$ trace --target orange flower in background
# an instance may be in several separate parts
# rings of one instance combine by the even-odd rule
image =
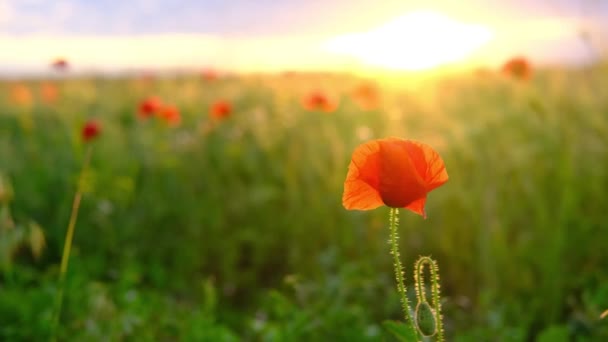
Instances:
[[[214,70],[210,68],[206,68],[208,69],[204,69],[201,74],[202,78],[207,81],[213,81],[218,79],[219,78],[218,73]]]
[[[156,81],[157,77],[154,71],[150,70],[138,70],[134,77],[130,79],[130,87],[134,88],[134,90],[138,91],[147,92]]]
[[[327,95],[319,91],[314,91],[307,96],[303,98],[302,104],[305,109],[312,111],[320,111],[328,113],[333,111],[337,108],[337,104],[334,100],[330,99]]]
[[[297,72],[295,71],[288,70],[290,71],[286,71],[282,72],[282,76],[288,78],[292,78],[296,76],[297,76]]]
[[[155,81],[156,79],[156,74],[154,71],[150,70],[145,70],[147,71],[143,71],[139,76],[139,80],[140,80],[145,83],[151,83]]]
[[[210,113],[209,113],[212,118],[217,120],[226,118],[230,115],[232,111],[232,107],[230,103],[226,101],[222,100],[221,100],[212,104],[210,108]]]
[[[484,67],[479,67],[474,70],[474,74],[478,77],[487,77],[492,75],[493,74],[492,70],[489,69]]]
[[[11,87],[11,91],[10,96],[12,101],[18,105],[27,106],[31,105],[33,102],[33,96],[31,91],[29,87],[23,84],[16,84]]]
[[[176,126],[180,124],[181,122],[181,116],[179,110],[174,106],[166,106],[162,108],[158,114],[160,118],[161,118],[170,126]]]
[[[380,102],[380,93],[378,89],[374,84],[370,83],[364,83],[355,88],[352,95],[354,100],[361,109],[366,110],[370,110],[374,109],[378,107]]]
[[[101,132],[101,125],[95,120],[90,120],[85,123],[85,124],[82,129],[82,137],[83,141],[88,142],[92,140],[98,136]]]
[[[68,67],[68,63],[66,59],[62,58],[56,58],[51,64],[51,65],[55,70],[60,71],[66,71]]]
[[[59,91],[56,85],[52,83],[49,82],[45,82],[41,84],[40,89],[40,94],[42,98],[43,101],[47,103],[52,103],[56,102],[59,96]]]
[[[342,201],[345,208],[351,210],[371,210],[383,205],[395,208],[405,208],[425,217],[424,205],[429,192],[445,183],[449,178],[443,161],[437,152],[430,146],[420,142],[391,137],[391,138],[372,140],[357,147],[353,153],[344,185],[344,191]]]
[[[532,68],[528,60],[523,57],[514,57],[505,63],[502,68],[503,73],[509,76],[520,79],[525,80],[529,79],[532,75]]]
[[[160,97],[152,96],[145,99],[140,102],[138,110],[138,114],[140,118],[145,119],[149,118],[157,114],[161,111],[163,107],[163,103]]]

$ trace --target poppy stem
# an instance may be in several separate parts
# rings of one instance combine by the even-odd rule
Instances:
[[[421,318],[419,308],[423,305],[429,306],[426,296],[424,272],[425,266],[428,267],[430,274],[431,300],[432,308],[431,312],[432,316],[432,327],[429,329],[434,332],[427,336],[437,335],[436,340],[438,342],[444,342],[443,317],[441,311],[441,309],[439,275],[439,270],[437,262],[430,257],[426,256],[421,256],[416,262],[414,268],[415,290],[418,304],[416,311],[416,325],[419,330],[421,330],[421,324],[426,323],[420,321]]]
[[[408,300],[406,287],[404,283],[404,274],[403,267],[400,261],[400,255],[398,245],[398,234],[399,212],[397,208],[390,208],[389,218],[390,226],[390,237],[391,253],[394,259],[394,264],[397,287],[399,293],[403,311],[406,322],[410,327],[416,336],[418,336],[411,313],[410,305]]]
[[[82,195],[82,185],[86,171],[90,162],[92,151],[92,145],[88,145],[87,149],[78,181],[76,193],[73,201],[71,214],[69,220],[66,236],[64,244],[60,268],[59,288],[56,299],[56,306],[52,322],[51,331],[51,341],[56,341],[56,331],[58,327],[60,318],[66,280],[67,271],[76,222]]]

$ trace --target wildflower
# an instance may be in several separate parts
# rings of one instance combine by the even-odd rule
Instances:
[[[147,83],[151,83],[156,80],[156,75],[154,71],[150,70],[145,70],[147,71],[143,71],[139,76],[139,80],[147,84]]]
[[[429,192],[445,183],[449,178],[443,161],[437,152],[428,145],[420,142],[391,137],[383,139],[372,140],[357,147],[353,153],[344,185],[344,191],[342,201],[345,208],[352,210],[369,210],[385,205],[394,208],[405,208],[425,217],[424,205]]]
[[[226,118],[230,115],[232,111],[232,107],[230,103],[226,101],[222,100],[216,102],[210,107],[210,111],[209,113],[212,118],[217,120]]]
[[[161,118],[170,126],[176,126],[180,124],[181,122],[181,116],[179,110],[174,106],[164,106],[160,111],[158,115]]]
[[[528,60],[523,57],[514,57],[505,63],[502,68],[503,73],[507,75],[518,79],[525,80],[529,79],[532,74],[532,68]]]
[[[32,92],[29,87],[23,84],[17,84],[12,86],[11,91],[11,98],[14,103],[24,106],[28,106],[32,104],[33,100]]]
[[[377,88],[374,84],[368,83],[364,83],[355,88],[352,94],[354,100],[361,109],[366,110],[372,110],[378,107],[380,100],[379,92]]]
[[[149,118],[160,112],[163,107],[163,103],[161,99],[155,96],[151,96],[141,101],[139,105],[138,114],[140,118],[145,119]]]
[[[92,120],[88,120],[85,124],[82,129],[82,137],[83,141],[88,142],[92,140],[98,136],[101,132],[101,126],[98,121]]]
[[[213,81],[218,79],[218,73],[214,70],[210,68],[206,68],[208,69],[204,69],[201,74],[202,78],[206,81]]]
[[[312,111],[320,111],[328,113],[333,112],[337,107],[337,103],[329,98],[327,95],[319,91],[314,91],[304,98],[302,104],[305,109]]]
[[[51,64],[51,65],[55,70],[60,71],[66,71],[68,67],[68,63],[66,59],[62,58],[56,58]]]
[[[57,86],[54,84],[49,82],[45,82],[40,85],[40,93],[43,101],[47,103],[52,103],[56,102],[59,96],[59,92]]]

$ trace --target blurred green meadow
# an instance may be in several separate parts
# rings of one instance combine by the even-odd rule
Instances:
[[[491,71],[412,81],[403,76],[375,80],[340,74],[228,75],[212,80],[195,75],[147,78],[59,78],[51,80],[2,81],[0,87],[0,341],[44,341],[49,339],[63,242],[86,146],[81,140],[81,127],[91,117],[99,121],[103,130],[94,142],[91,164],[81,185],[84,192],[77,223],[58,335],[60,341],[394,341],[381,322],[402,319],[388,244],[388,207],[365,212],[344,210],[341,201],[344,180],[353,149],[367,140],[395,136],[423,141],[438,150],[445,162],[450,181],[428,195],[427,220],[408,211],[401,210],[401,255],[409,290],[413,290],[412,265],[419,255],[430,255],[439,262],[446,336],[449,341],[608,341],[608,320],[599,320],[608,303],[608,65],[600,64],[588,68],[535,70],[532,80],[522,81]],[[141,119],[137,112],[141,100],[154,95],[180,108],[182,124],[170,128],[159,118]],[[334,112],[309,111],[302,106],[302,98],[319,89],[339,103]],[[351,92],[369,81],[378,85],[378,107],[361,109]],[[223,120],[211,119],[208,108],[218,99],[231,103],[233,112]],[[49,103],[40,97],[44,83],[57,86],[58,97]],[[15,86],[27,87],[31,96],[15,97]]]

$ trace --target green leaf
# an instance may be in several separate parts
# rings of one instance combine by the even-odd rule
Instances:
[[[570,340],[569,331],[567,326],[554,325],[547,328],[540,333],[536,340],[538,342],[566,342]]]
[[[29,243],[31,251],[35,259],[38,260],[42,254],[43,251],[46,245],[44,232],[40,226],[36,222],[31,222],[29,228],[30,229],[29,234]]]
[[[13,190],[10,183],[4,175],[0,172],[0,203],[10,203],[14,195]]]
[[[387,330],[396,338],[401,342],[414,342],[418,341],[417,335],[410,327],[405,324],[401,322],[395,321],[387,321],[389,320],[383,322],[383,327]]]
[[[217,305],[217,296],[216,289],[214,283],[214,278],[207,278],[203,283],[203,299],[204,297],[203,311],[206,315],[213,316]]]

